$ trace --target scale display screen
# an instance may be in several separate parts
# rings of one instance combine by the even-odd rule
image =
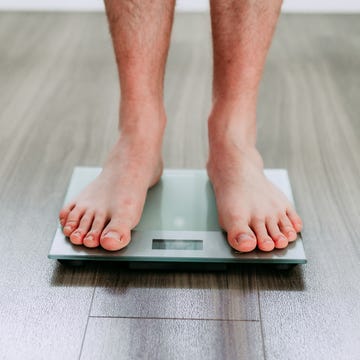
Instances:
[[[152,249],[161,250],[203,250],[203,240],[195,240],[185,239],[187,240],[181,239],[182,240],[174,239],[153,239],[152,242]]]

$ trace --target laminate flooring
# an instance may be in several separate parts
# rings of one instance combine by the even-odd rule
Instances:
[[[360,359],[360,127],[359,123],[360,105],[360,15],[282,15],[268,57],[259,96],[258,113],[258,147],[268,168],[288,168],[297,209],[304,222],[303,236],[309,263],[284,273],[267,267],[247,266],[226,273],[133,271],[106,264],[88,265],[82,268],[67,268],[47,257],[66,189],[74,165],[101,166],[110,147],[116,139],[119,96],[116,68],[105,16],[99,13],[0,13],[0,359],[334,359]],[[163,150],[165,166],[169,168],[205,168],[208,149],[206,121],[210,106],[212,69],[209,14],[176,14],[165,80],[165,102],[168,118]]]

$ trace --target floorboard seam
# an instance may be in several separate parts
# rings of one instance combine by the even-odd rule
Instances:
[[[260,324],[260,328],[262,343],[263,352],[264,356],[264,360],[266,360],[265,344],[264,337],[263,324],[261,312],[260,301],[260,293],[258,281],[257,272],[255,269],[255,278],[257,290],[258,301],[259,319]]]
[[[78,359],[80,360],[81,358],[82,353],[85,339],[89,322],[91,315],[90,317],[93,301],[96,288],[96,286],[94,286],[94,287],[90,303],[88,315],[86,324],[83,337],[82,339],[80,351]]]
[[[117,316],[97,315],[89,315],[89,318],[102,318],[107,319],[105,318],[114,319],[140,319],[147,320],[145,319],[154,320],[187,320],[212,321],[221,321],[246,322],[260,322],[260,320],[237,319],[230,319],[208,318],[184,318],[162,317],[148,317],[126,316]]]

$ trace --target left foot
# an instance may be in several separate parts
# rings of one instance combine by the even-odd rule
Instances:
[[[210,150],[207,165],[207,172],[214,190],[219,218],[219,224],[226,231],[229,245],[240,252],[248,252],[253,250],[257,247],[264,251],[270,251],[276,248],[281,249],[287,247],[288,243],[296,240],[297,234],[302,228],[302,221],[283,192],[267,179],[263,171],[263,160],[253,143],[245,145],[233,134],[237,131],[230,131],[225,134],[209,127],[209,136]]]

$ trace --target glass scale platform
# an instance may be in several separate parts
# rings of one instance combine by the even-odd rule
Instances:
[[[106,251],[100,247],[93,249],[80,245],[73,245],[68,238],[63,235],[60,223],[54,237],[48,257],[70,265],[81,265],[88,261],[101,261],[126,262],[132,269],[179,269],[226,270],[229,265],[237,265],[247,263],[270,264],[277,264],[279,268],[287,269],[297,264],[303,264],[307,263],[301,235],[285,249],[277,249],[271,252],[263,252],[257,249],[248,253],[241,253],[234,250],[227,243],[226,234],[219,225],[215,199],[211,183],[205,169],[164,169],[161,180],[149,190],[140,222],[131,232],[131,242],[126,248],[113,252]],[[75,167],[72,176],[65,198],[64,204],[71,200],[77,194],[100,173],[101,167]],[[286,169],[265,169],[264,173],[287,197],[294,204],[291,187]]]

